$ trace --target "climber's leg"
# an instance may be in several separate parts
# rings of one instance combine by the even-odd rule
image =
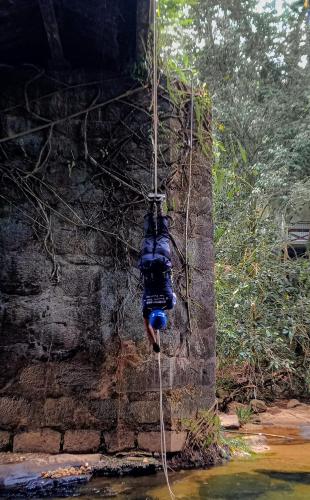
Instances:
[[[170,240],[169,235],[169,221],[167,216],[163,215],[158,215],[157,218],[157,236],[159,237],[163,237],[168,239],[168,241]]]
[[[163,215],[157,215],[157,231],[156,248],[156,252],[167,257],[170,261],[171,257],[170,244],[169,225],[168,217]]]
[[[156,237],[156,225],[154,216],[155,204],[154,200],[150,201],[149,209],[148,213],[144,217],[144,239],[141,254],[141,256],[148,254],[152,254],[154,248],[154,244]]]
[[[144,235],[145,237],[156,236],[156,228],[154,214],[155,209],[155,205],[153,201],[151,203],[150,201],[149,209],[147,213],[144,217]]]

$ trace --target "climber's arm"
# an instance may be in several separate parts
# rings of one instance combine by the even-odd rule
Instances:
[[[148,316],[146,317],[145,313],[143,314],[144,318],[144,323],[146,332],[150,342],[152,344],[154,352],[160,352],[160,349],[158,343],[157,345],[156,335],[154,330],[149,321]]]
[[[149,319],[144,317],[144,323],[146,332],[151,343],[153,344],[156,342],[156,338],[154,330],[150,324],[149,321]]]

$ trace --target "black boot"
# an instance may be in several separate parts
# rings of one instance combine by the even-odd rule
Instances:
[[[155,353],[159,353],[160,352],[160,348],[158,344],[155,342],[153,345],[153,350]]]

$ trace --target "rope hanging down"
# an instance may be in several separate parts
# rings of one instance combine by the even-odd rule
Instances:
[[[158,193],[158,71],[157,56],[158,58],[157,49],[157,0],[153,0],[153,141],[154,163],[154,176],[153,181],[155,198]],[[162,464],[165,477],[170,497],[174,500],[175,496],[170,486],[168,474],[166,451],[166,441],[163,408],[163,394],[162,381],[161,362],[160,351],[158,357],[159,384],[160,402],[160,421],[161,443],[161,452]],[[160,347],[160,333],[157,329],[157,338],[158,344]]]
[[[158,194],[158,47],[157,43],[158,39],[157,24],[157,0],[153,0],[152,4],[153,8],[153,81],[152,87],[153,95],[153,156],[154,160],[153,167],[153,184],[155,198]],[[169,494],[172,500],[176,498],[170,486],[168,472],[166,448],[166,440],[163,407],[163,387],[162,382],[161,355],[159,351],[158,356],[159,388],[160,398],[160,421],[161,443],[161,452],[162,464]],[[188,255],[187,248],[189,217],[189,208],[191,192],[191,174],[192,166],[193,144],[193,124],[194,116],[193,77],[192,70],[188,70],[191,72],[191,92],[190,115],[190,131],[189,146],[190,150],[189,167],[189,183],[187,199],[186,222],[186,251],[187,299],[189,300]],[[160,348],[160,333],[157,329],[157,342]],[[189,310],[189,323],[190,321],[190,312]]]
[[[156,197],[158,190],[158,72],[157,35],[158,37],[157,28],[157,0],[153,0],[153,143],[154,165],[154,192]]]
[[[160,351],[158,354],[158,367],[159,375],[160,409],[160,420],[161,442],[161,452],[162,464],[165,477],[168,489],[171,499],[175,499],[175,495],[172,490],[169,481],[167,461],[166,452],[166,441],[165,430],[163,410],[163,396],[162,381],[161,358]],[[157,329],[157,342],[160,347],[160,333]]]

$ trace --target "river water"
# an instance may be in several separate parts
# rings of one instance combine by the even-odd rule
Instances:
[[[199,470],[173,473],[169,474],[172,489],[178,499],[195,500],[207,499],[211,500],[246,500],[250,499],[267,500],[310,500],[310,441],[303,441],[296,439],[291,441],[284,441],[277,444],[272,444],[269,452],[248,457],[235,459],[223,465],[206,470]],[[163,474],[159,473],[155,475],[135,478],[131,477],[116,479],[97,478],[82,489],[78,498],[82,500],[97,500],[101,498],[106,498],[109,493],[117,500],[170,500]]]

